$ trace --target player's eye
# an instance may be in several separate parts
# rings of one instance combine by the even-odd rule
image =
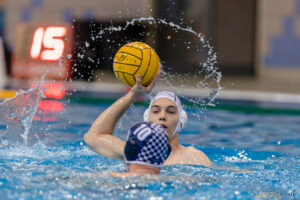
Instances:
[[[174,114],[178,113],[177,112],[177,110],[172,108],[168,109],[167,108],[167,113]]]
[[[152,110],[152,113],[156,114],[160,112],[159,111],[158,109],[154,109],[156,110]]]

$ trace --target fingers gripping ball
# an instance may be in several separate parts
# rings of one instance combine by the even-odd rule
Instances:
[[[156,73],[158,73],[160,69],[160,65],[159,58],[153,48],[146,44],[141,42],[133,42],[125,45],[120,48],[117,52],[114,58],[113,65],[113,69],[116,76],[121,82],[129,86],[135,85],[136,81],[136,76],[141,74],[141,85],[145,86],[149,85],[154,78]]]

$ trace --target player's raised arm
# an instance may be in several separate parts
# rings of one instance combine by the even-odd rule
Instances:
[[[106,157],[122,160],[123,158],[125,143],[124,141],[114,136],[113,135],[114,129],[116,124],[121,117],[127,110],[131,104],[140,96],[151,91],[153,87],[159,76],[159,74],[156,74],[154,80],[147,87],[141,86],[141,76],[137,75],[136,79],[136,83],[127,94],[119,99],[113,104],[104,111],[99,116],[92,125],[88,132],[84,135],[84,139],[87,144],[96,152]]]

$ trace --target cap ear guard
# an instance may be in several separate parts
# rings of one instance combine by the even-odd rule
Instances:
[[[137,145],[138,145],[135,139],[136,138],[129,138],[127,142],[126,143],[125,147],[124,152],[126,159],[127,160],[132,160],[136,159],[137,155]]]
[[[143,115],[143,118],[145,122],[148,122],[149,120],[149,109],[146,109]]]
[[[169,143],[168,144],[168,148],[166,158],[167,159],[170,154],[172,150],[172,149]]]
[[[184,128],[186,124],[188,119],[187,114],[185,110],[182,110],[181,114],[181,118],[180,122],[181,124],[181,128]],[[148,122],[149,120],[149,109],[146,109],[143,115],[143,118],[145,122]]]
[[[185,110],[182,110],[181,115],[181,128],[184,128],[186,124],[188,119],[187,114]]]

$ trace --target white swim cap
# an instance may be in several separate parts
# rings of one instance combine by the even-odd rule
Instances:
[[[177,105],[177,107],[179,115],[179,120],[176,128],[172,135],[172,137],[174,136],[176,132],[180,132],[181,130],[185,125],[187,121],[187,114],[183,109],[180,100],[174,93],[167,91],[164,91],[157,93],[152,99],[149,105],[148,109],[145,110],[144,115],[144,121],[149,121],[149,111],[154,101],[160,98],[167,98],[169,99]]]

